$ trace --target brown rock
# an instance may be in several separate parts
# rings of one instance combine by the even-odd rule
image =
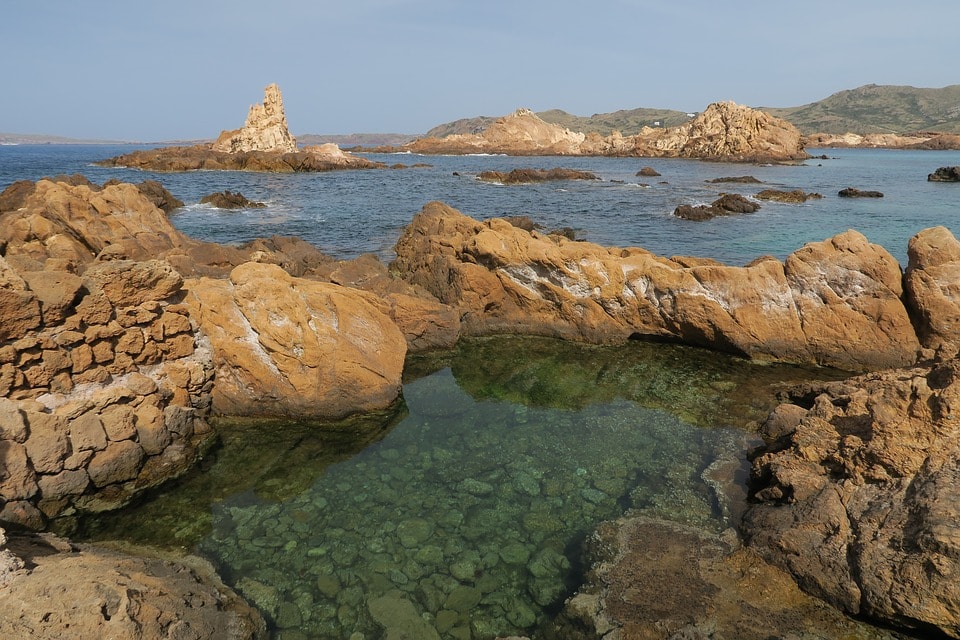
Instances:
[[[636,173],[636,177],[658,177],[662,175],[650,166],[644,167]]]
[[[42,412],[28,411],[26,415],[29,429],[29,436],[25,443],[26,450],[34,469],[39,473],[58,473],[63,467],[63,461],[71,452],[66,419],[61,416]]]
[[[3,463],[0,467],[0,498],[4,501],[22,500],[31,498],[38,490],[36,475],[29,461],[27,450],[22,444],[11,440],[0,440],[0,459]]]
[[[762,200],[769,200],[788,203],[803,203],[810,199],[821,199],[823,195],[816,193],[807,193],[800,189],[789,191],[767,189],[756,194],[756,198]]]
[[[70,422],[70,439],[73,451],[91,450],[96,451],[104,449],[107,444],[107,438],[99,415],[91,411],[84,414]]]
[[[126,307],[139,305],[147,301],[160,301],[168,299],[180,290],[182,279],[169,263],[157,259],[144,262],[116,261],[95,264],[86,271],[85,278],[91,289],[102,291],[114,307]]]
[[[556,168],[548,170],[523,168],[518,168],[508,172],[492,171],[482,171],[476,177],[481,181],[508,184],[523,184],[565,180],[600,180],[597,176],[591,172],[561,168]]]
[[[947,167],[940,167],[932,173],[928,175],[928,181],[943,182],[960,182],[960,166],[951,166]]]
[[[753,213],[760,209],[760,205],[737,194],[724,194],[710,205],[679,205],[674,212],[675,217],[697,221],[709,220],[715,217],[736,214]]]
[[[10,440],[22,443],[26,440],[27,434],[27,427],[22,413],[17,404],[5,397],[0,397],[0,440]]]
[[[960,243],[946,227],[936,227],[922,231],[911,239],[908,245],[908,263],[904,280],[907,299],[917,318],[918,332],[924,347],[939,348],[946,345],[952,345],[954,349],[960,346]]]
[[[57,640],[64,638],[122,638],[128,640],[149,640],[163,638],[227,638],[239,640],[261,640],[268,637],[262,617],[217,578],[213,568],[198,558],[175,561],[133,556],[85,545],[75,548],[61,540],[10,538],[9,547],[29,562],[30,570],[16,571],[6,588],[0,589],[0,637]]]
[[[89,476],[85,470],[80,468],[73,470],[66,469],[55,475],[41,475],[38,480],[39,488],[43,499],[53,499],[82,494],[90,484]]]
[[[953,360],[932,367],[886,371],[824,386],[788,438],[754,453],[751,482],[756,502],[748,512],[743,526],[751,544],[772,561],[793,573],[802,587],[851,613],[877,618],[889,624],[918,629],[937,627],[950,637],[960,636],[960,615],[955,606],[960,588],[953,577],[960,568],[960,554],[956,553],[960,515],[960,448],[955,438],[958,416],[953,412],[960,398],[960,363]]]
[[[37,328],[41,323],[41,314],[39,302],[35,294],[29,291],[26,283],[1,255],[0,258],[0,340],[7,340],[21,336],[29,330]]]
[[[214,207],[222,209],[261,208],[265,208],[266,204],[249,200],[239,192],[235,193],[228,191],[222,191],[203,196],[200,200],[200,204],[210,204]]]
[[[22,273],[23,277],[29,287],[36,295],[41,305],[41,311],[44,323],[50,325],[61,322],[77,303],[83,286],[81,278],[65,271],[37,271]]]
[[[394,323],[377,309],[378,302],[372,295],[339,286],[294,278],[275,265],[248,263],[234,269],[228,282],[206,279],[188,281],[189,294],[186,300],[193,308],[192,316],[211,341],[217,373],[213,394],[215,410],[233,415],[293,415],[338,416],[387,406],[397,398],[406,346],[404,339]]]
[[[876,191],[862,190],[851,187],[847,187],[838,192],[838,197],[853,198],[883,198],[883,193]]]
[[[157,407],[145,404],[137,408],[135,412],[135,423],[139,443],[147,455],[158,455],[172,442],[171,433],[166,429],[163,411]]]
[[[137,476],[144,456],[144,451],[138,443],[128,440],[118,442],[111,442],[106,449],[95,454],[86,469],[94,486],[100,487],[132,479]]]
[[[135,425],[135,416],[133,408],[127,405],[118,404],[114,404],[105,407],[101,410],[100,415],[102,424],[107,435],[110,440],[116,442],[132,439],[137,433]]]
[[[744,268],[660,258],[641,249],[612,249],[524,231],[498,219],[479,223],[442,204],[430,202],[400,236],[394,268],[414,285],[422,286],[442,302],[459,308],[464,335],[506,332],[545,335],[598,343],[619,343],[633,336],[662,337],[764,359],[829,364],[851,369],[897,366],[915,361],[919,344],[901,297],[901,277],[897,263],[883,248],[869,244],[863,236],[852,231],[798,250],[783,263],[772,259],[759,260]]]

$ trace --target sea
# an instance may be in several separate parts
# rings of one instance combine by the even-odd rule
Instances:
[[[759,443],[755,428],[776,404],[777,393],[803,381],[840,379],[846,373],[827,369],[761,364],[686,346],[634,342],[614,348],[520,336],[464,339],[453,349],[407,357],[401,404],[386,412],[340,421],[214,419],[220,441],[191,473],[121,511],[64,523],[73,540],[147,545],[173,555],[196,554],[211,562],[225,582],[259,608],[277,640],[406,637],[485,640],[509,635],[544,637],[564,602],[581,585],[591,560],[584,553],[599,523],[631,514],[662,519],[718,536],[732,532],[746,496],[747,452]],[[224,172],[156,173],[96,166],[96,161],[136,149],[133,145],[0,145],[0,189],[17,180],[81,173],[94,182],[158,180],[186,205],[169,216],[176,227],[201,240],[235,244],[270,235],[299,235],[337,259],[372,253],[389,262],[403,228],[428,201],[440,200],[473,217],[528,216],[546,230],[571,227],[581,239],[612,246],[640,246],[658,254],[708,257],[739,266],[765,254],[782,258],[805,244],[856,228],[905,265],[907,241],[920,230],[940,224],[952,229],[960,212],[960,184],[928,183],[925,176],[942,166],[960,165],[960,152],[812,149],[817,157],[796,165],[739,165],[668,159],[546,157],[369,155],[373,159],[406,168],[303,174]],[[677,205],[709,203],[726,191],[752,197],[761,189],[803,190],[824,196],[799,205],[762,202],[758,212],[694,223],[671,215]],[[522,167],[579,169],[593,172],[599,180],[508,186],[477,181],[478,172]],[[198,204],[202,196],[222,190],[238,192],[268,207],[230,212]],[[851,619],[841,635],[865,640],[904,637]],[[884,198],[842,199],[836,193],[845,187],[881,191]],[[710,180],[750,175],[763,184],[714,183]],[[652,179],[636,176],[647,165],[662,174]],[[840,637],[835,629],[818,637]]]

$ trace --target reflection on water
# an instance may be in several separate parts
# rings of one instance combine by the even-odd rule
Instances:
[[[590,347],[531,337],[466,340],[456,352],[412,359],[404,392],[406,408],[401,415],[369,417],[322,430],[310,425],[240,422],[221,424],[224,446],[203,472],[139,508],[90,525],[91,537],[181,546],[210,558],[230,584],[261,608],[281,638],[377,638],[392,633],[424,638],[483,638],[532,632],[577,585],[579,543],[597,524],[630,508],[715,530],[725,527],[714,495],[700,476],[716,459],[742,455],[744,432],[738,429],[772,407],[774,390],[787,381],[830,375],[796,368],[752,365],[720,354],[680,347],[634,343],[618,348]]]

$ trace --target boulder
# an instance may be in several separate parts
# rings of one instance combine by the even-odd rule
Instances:
[[[0,257],[0,341],[15,339],[20,337],[30,330],[39,327],[42,321],[40,304],[36,294],[30,291],[25,281],[1,255]]]
[[[213,150],[229,153],[256,151],[290,153],[298,151],[296,141],[290,133],[287,125],[281,92],[276,84],[272,83],[264,89],[264,103],[251,105],[244,125],[240,130],[222,132],[213,146]]]
[[[901,297],[902,288],[899,264],[881,247],[872,244],[852,230],[824,242],[811,243],[780,262],[771,258],[758,260],[745,267],[731,267],[711,262],[661,258],[639,248],[610,248],[522,230],[500,219],[478,222],[441,203],[429,203],[399,237],[393,268],[409,281],[426,289],[443,303],[459,307],[464,334],[475,335],[505,332],[545,335],[596,343],[620,343],[632,337],[670,339],[763,359],[828,364],[854,370],[913,364],[920,345]]]
[[[684,219],[698,221],[708,220],[717,217],[738,214],[753,213],[760,209],[760,205],[738,194],[724,194],[709,205],[680,205],[674,211],[675,216]]]
[[[906,297],[917,321],[918,334],[925,347],[936,349],[949,345],[955,350],[960,347],[960,243],[946,227],[936,227],[921,231],[908,242],[908,263],[904,277]]]
[[[818,193],[807,193],[799,189],[788,191],[768,189],[757,193],[754,197],[761,200],[765,200],[797,204],[803,203],[810,199],[822,199],[822,195]]]
[[[556,168],[548,170],[538,169],[518,168],[509,172],[493,171],[484,171],[478,174],[477,178],[482,181],[506,184],[525,184],[549,181],[572,180],[600,180],[592,172],[561,168]]]
[[[214,410],[228,415],[341,417],[350,413],[384,408],[397,399],[406,347],[404,337],[394,323],[379,310],[377,298],[371,294],[332,284],[294,278],[277,266],[250,262],[233,269],[228,280],[196,279],[184,283],[189,292],[185,301],[201,331],[210,338],[217,375],[213,393]]]
[[[658,177],[662,175],[651,167],[647,166],[640,169],[635,175],[638,177]]]
[[[955,410],[960,400],[960,361],[953,358],[925,367],[891,370],[824,385],[817,389],[800,389],[784,398],[799,408],[779,412],[780,427],[771,431],[767,444],[752,454],[750,486],[754,502],[743,520],[743,530],[750,545],[770,561],[791,572],[802,588],[850,613],[926,633],[936,629],[950,637],[960,637],[960,585],[955,578],[960,568],[960,448],[956,436],[959,418]]]
[[[5,572],[0,565],[0,636],[7,638],[30,638],[36,640],[58,640],[62,638],[122,638],[132,640],[150,640],[158,638],[228,638],[238,640],[254,640],[267,638],[265,621],[258,612],[219,580],[212,566],[199,558],[187,558],[177,561],[135,556],[86,545],[74,547],[64,540],[50,536],[40,537],[11,537],[3,553],[20,562],[5,562],[13,570]]]

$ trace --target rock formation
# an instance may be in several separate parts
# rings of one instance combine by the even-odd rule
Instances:
[[[760,111],[728,102],[713,104],[691,121],[675,128],[644,128],[640,134],[625,137],[616,132],[607,137],[572,132],[557,125],[546,123],[530,110],[522,109],[500,119],[479,134],[456,134],[441,138],[423,138],[405,145],[400,149],[427,154],[502,153],[512,155],[564,155],[674,157],[745,162],[794,161],[810,157],[803,151],[800,132],[789,123]]]
[[[265,88],[264,100],[262,104],[251,105],[244,125],[240,130],[223,131],[211,148],[215,151],[230,153],[257,151],[285,153],[297,152],[297,144],[288,129],[281,92],[276,84],[272,83]]]
[[[586,540],[589,566],[585,583],[567,602],[552,626],[556,633],[544,637],[571,638],[622,638],[679,639],[735,638],[739,640],[768,640],[772,638],[877,638],[876,629],[852,620],[820,600],[801,592],[787,572],[767,564],[752,550],[739,547],[735,536],[711,534],[696,528],[636,515],[603,524]]]
[[[277,266],[250,262],[233,269],[228,280],[210,278],[189,281],[187,303],[200,330],[209,337],[215,357],[217,377],[213,392],[214,410],[227,415],[249,415],[339,418],[351,413],[383,408],[398,398],[406,344],[404,336],[388,316],[380,312],[374,295],[336,285],[294,278]]]
[[[879,148],[902,149],[931,150],[955,150],[960,149],[960,135],[938,132],[920,132],[912,134],[861,134],[851,133],[839,134],[817,133],[805,136],[803,140],[806,147],[814,148]]]
[[[236,193],[226,190],[221,192],[217,192],[203,196],[200,200],[200,204],[209,204],[216,208],[225,209],[260,208],[265,208],[266,204],[262,202],[252,201],[247,198],[237,191]]]
[[[955,578],[960,569],[957,524],[960,519],[958,492],[960,449],[956,408],[960,402],[960,364],[954,353],[935,366],[887,371],[811,389],[800,389],[772,414],[764,428],[767,446],[754,455],[751,482],[756,502],[746,515],[743,528],[751,546],[793,574],[802,588],[851,613],[922,631],[937,629],[951,637],[960,637],[960,587]]]
[[[395,267],[405,279],[426,289],[442,302],[460,308],[464,334],[527,333],[598,343],[618,343],[634,337],[669,339],[764,359],[827,364],[849,369],[880,368],[914,363],[920,345],[902,300],[902,275],[898,263],[883,248],[868,243],[862,235],[851,230],[824,242],[811,243],[790,255],[783,263],[769,257],[743,267],[730,267],[708,260],[661,258],[639,248],[611,248],[525,231],[497,218],[480,223],[440,203],[429,203],[398,239]]]
[[[849,198],[880,198],[884,197],[884,193],[873,190],[862,190],[852,187],[848,187],[840,190],[838,193],[838,197]]]
[[[960,243],[946,227],[936,227],[920,232],[911,239],[908,245],[908,263],[905,273],[905,287],[907,299],[916,321],[920,338],[924,346],[933,349],[947,348],[953,350],[960,349]]]
[[[681,205],[676,208],[673,215],[683,219],[698,221],[708,220],[715,217],[739,214],[753,213],[760,209],[760,205],[738,194],[724,194],[719,198],[709,205]]]
[[[33,640],[60,640],[64,638],[122,638],[126,640],[152,640],[160,638],[229,638],[233,640],[256,640],[268,637],[262,616],[234,592],[223,584],[209,564],[197,557],[185,562],[133,556],[88,545],[75,546],[54,536],[13,537],[9,542],[19,555],[14,556],[8,548],[2,551],[19,561],[20,568],[5,576],[0,573],[0,636],[7,638],[29,638]]]
[[[519,168],[521,169],[514,169],[509,172],[493,171],[483,171],[477,175],[477,179],[486,182],[494,182],[504,184],[525,184],[549,181],[572,180],[599,180],[598,176],[590,172],[586,171],[558,168],[548,170]]]
[[[948,167],[940,167],[932,173],[928,175],[928,181],[935,182],[960,182],[960,166],[952,166]]]

